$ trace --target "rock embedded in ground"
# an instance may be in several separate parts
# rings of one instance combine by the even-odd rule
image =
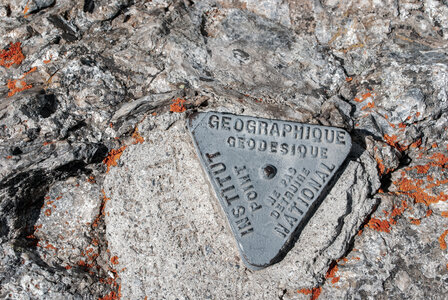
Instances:
[[[229,286],[238,286],[235,296],[241,294],[254,299],[261,293],[274,297],[284,289],[291,291],[304,286],[313,286],[322,280],[327,270],[326,266],[345,252],[349,242],[364,219],[371,211],[376,202],[370,197],[379,186],[375,162],[367,153],[356,146],[329,193],[300,235],[299,240],[282,261],[260,271],[252,271],[245,269],[226,219],[196,155],[191,138],[187,130],[184,118],[175,122],[167,131],[158,118],[167,119],[169,115],[146,118],[138,127],[145,140],[143,144],[129,146],[120,157],[120,167],[111,169],[105,180],[105,192],[111,200],[107,203],[106,212],[107,239],[112,254],[117,256],[120,263],[118,267],[127,269],[117,272],[122,280],[122,297],[169,297],[182,294],[198,297],[209,295],[229,296]],[[213,282],[221,282],[218,286]]]
[[[0,1],[0,199],[0,297],[44,299],[119,297],[126,298],[143,297],[211,298],[218,293],[227,298],[311,298],[333,299],[338,298],[442,298],[446,295],[447,257],[447,175],[448,151],[445,131],[448,127],[447,72],[448,7],[444,1],[328,1],[294,0],[190,1],[172,0],[134,1]],[[249,272],[241,262],[230,231],[200,166],[185,127],[185,113],[211,110],[342,128],[350,133],[354,147],[332,189],[284,259],[263,271]],[[173,99],[185,99],[180,113],[168,113]]]

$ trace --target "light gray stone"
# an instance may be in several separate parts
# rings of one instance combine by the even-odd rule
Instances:
[[[298,288],[314,289],[323,299],[348,298],[446,298],[446,254],[438,240],[446,228],[447,187],[448,69],[447,43],[448,17],[446,1],[377,1],[251,0],[231,1],[203,0],[104,1],[0,0],[0,49],[7,51],[10,43],[20,42],[25,60],[8,68],[0,66],[0,298],[7,298],[11,294],[21,299],[96,299],[106,296],[118,298],[120,281],[125,297],[155,295],[159,298],[178,298],[182,295],[225,298],[307,299],[311,296],[296,292]],[[353,139],[353,149],[339,179],[283,261],[255,273],[243,267],[226,221],[201,171],[184,125],[185,115],[197,111],[220,111],[345,129]],[[398,207],[404,199],[408,205],[387,232],[362,227],[374,218],[391,221],[384,213]],[[109,173],[103,161],[110,152],[128,146]],[[62,192],[66,203],[55,203],[50,216],[45,216],[47,196]],[[176,98],[185,99],[186,113],[167,113]],[[86,267],[81,264],[86,246],[98,255]],[[112,200],[96,198],[105,178]],[[21,86],[23,81],[32,87],[8,97],[13,82]],[[155,184],[152,192],[133,174],[125,173],[124,167]],[[159,187],[155,176],[167,181],[161,194],[154,194]],[[178,204],[178,211],[165,204],[176,199],[188,199]],[[336,277],[325,278],[325,273],[337,263]],[[136,145],[136,126],[147,141]],[[88,225],[98,207],[97,226]],[[44,247],[38,247],[33,237],[39,236]],[[110,206],[110,216],[99,213]],[[96,184],[85,182],[94,175]],[[157,252],[148,251],[150,242]],[[411,281],[405,286],[404,273]],[[68,235],[63,241],[57,234]]]
[[[194,298],[216,295],[235,297],[242,294],[254,300],[262,294],[267,298],[274,297],[284,289],[291,291],[300,287],[316,285],[324,276],[328,264],[346,251],[349,242],[364,218],[368,215],[376,202],[369,197],[379,186],[374,160],[365,152],[356,147],[342,171],[333,188],[304,229],[294,247],[281,262],[263,270],[254,272],[245,268],[239,256],[236,245],[218,202],[202,171],[183,120],[177,122],[166,131],[160,131],[161,125],[157,118],[148,117],[139,127],[139,132],[144,132],[145,143],[128,147],[120,158],[120,167],[111,169],[105,181],[106,195],[111,198],[106,207],[107,238],[112,255],[117,255],[120,262],[119,268],[126,267],[120,273],[123,297],[161,297],[172,298],[179,296]],[[159,116],[166,119],[170,116]],[[146,128],[157,128],[150,131]]]

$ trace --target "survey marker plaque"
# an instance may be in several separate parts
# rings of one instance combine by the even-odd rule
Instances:
[[[209,178],[235,238],[243,260],[249,268],[255,270],[264,268],[278,261],[290,246],[296,233],[301,230],[327,192],[326,188],[329,182],[350,152],[351,144],[351,137],[345,130],[338,128],[305,124],[294,122],[215,112],[203,112],[192,115],[188,121],[188,126],[202,165]]]

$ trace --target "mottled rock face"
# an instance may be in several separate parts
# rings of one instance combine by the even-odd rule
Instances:
[[[372,298],[447,298],[448,186],[447,102],[448,70],[448,7],[445,1],[295,1],[264,0],[218,1],[97,1],[0,1],[0,223],[0,297],[12,299],[118,299],[225,299]],[[194,142],[187,129],[187,120],[192,113],[212,111],[339,128],[348,132],[353,143],[350,153],[329,184],[328,193],[301,231],[295,233],[290,246],[278,262],[260,271],[249,270],[242,261],[231,228],[195,151]]]
[[[326,265],[346,252],[348,242],[357,231],[362,221],[370,212],[376,201],[367,197],[379,187],[375,161],[356,145],[332,189],[302,232],[295,246],[281,262],[260,271],[253,272],[245,268],[230,228],[205,173],[203,173],[184,120],[177,121],[168,131],[160,132],[156,129],[165,127],[161,118],[174,120],[169,116],[155,116],[142,122],[138,131],[144,132],[145,143],[129,147],[120,158],[122,168],[113,168],[106,177],[105,190],[111,199],[106,208],[107,238],[112,253],[116,253],[120,262],[119,267],[127,267],[120,274],[123,296],[143,297],[150,294],[157,298],[165,296],[170,297],[185,293],[194,297],[221,294],[235,297],[240,294],[255,296],[262,293],[268,297],[274,297],[284,289],[293,290],[301,286],[297,279],[310,286],[317,284],[316,274],[323,274],[327,271]],[[229,291],[230,287],[238,284],[238,290]],[[222,283],[215,285],[216,280]]]

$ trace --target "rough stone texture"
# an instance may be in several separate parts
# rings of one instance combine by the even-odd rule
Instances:
[[[212,298],[287,299],[311,297],[307,289],[324,299],[345,298],[427,298],[442,299],[447,297],[448,260],[444,233],[447,229],[448,151],[447,137],[448,119],[448,6],[446,1],[360,1],[268,0],[259,1],[175,0],[130,1],[0,0],[0,48],[7,50],[11,42],[20,42],[25,60],[8,68],[0,66],[0,298],[56,299],[137,298]],[[281,262],[262,271],[250,272],[241,264],[230,232],[201,170],[185,127],[185,114],[195,110],[216,110],[344,128],[350,132],[355,146],[343,172],[293,248]],[[168,112],[173,99],[186,98],[184,113]],[[117,165],[109,169],[101,162],[113,148],[121,154],[115,155]],[[17,86],[32,85],[10,96],[13,79]],[[146,140],[137,144],[136,127]]]
[[[200,298],[206,295],[221,295],[231,297],[243,295],[254,299],[262,295],[269,299],[281,294],[283,289],[292,290],[302,286],[315,286],[324,276],[329,262],[342,256],[346,250],[348,243],[376,202],[368,196],[379,187],[375,161],[364,151],[355,146],[350,161],[343,167],[343,171],[334,187],[301,234],[296,244],[283,261],[264,270],[253,272],[245,268],[241,260],[233,237],[225,217],[203,172],[182,118],[163,133],[157,129],[165,127],[157,119],[171,116],[162,116],[144,120],[138,130],[145,133],[145,143],[128,147],[120,159],[121,167],[111,169],[104,184],[106,193],[111,199],[106,208],[107,238],[111,252],[118,256],[121,265],[127,269],[118,273],[122,281],[122,297],[174,298],[178,295],[188,295],[193,298]],[[213,282],[221,282],[218,287]]]

